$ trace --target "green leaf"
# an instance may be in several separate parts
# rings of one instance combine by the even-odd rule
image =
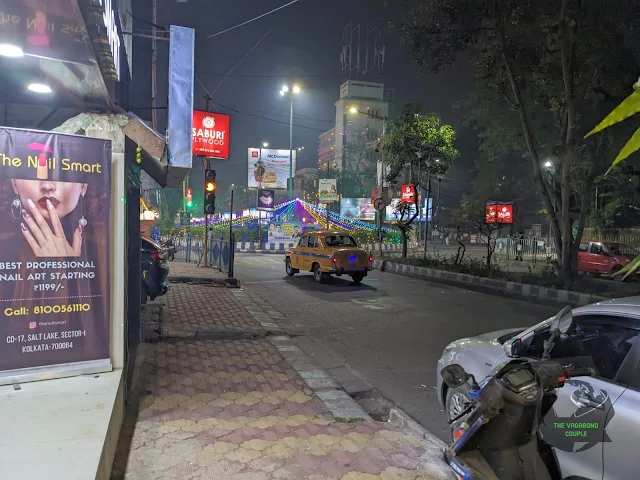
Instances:
[[[626,119],[635,114],[640,112],[640,90],[636,90],[619,105],[603,120],[592,130],[584,137],[586,138],[609,127]]]
[[[640,150],[640,127],[629,140],[622,149],[607,171],[605,175],[616,165],[627,158],[632,154],[639,150]]]
[[[632,261],[616,273],[615,276],[617,277],[621,275],[625,275],[622,278],[623,282],[630,275],[636,273],[640,268],[640,257],[637,257]]]

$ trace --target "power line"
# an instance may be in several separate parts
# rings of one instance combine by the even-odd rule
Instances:
[[[288,3],[251,19],[239,24],[224,30],[208,36],[204,39],[209,39],[228,32],[240,27],[248,24],[267,16],[272,14],[278,11],[294,4],[300,0],[293,0]]]

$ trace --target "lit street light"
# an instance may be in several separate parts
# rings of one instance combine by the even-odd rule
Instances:
[[[264,147],[262,148],[267,148],[269,145],[267,142],[263,142],[262,146]]]
[[[549,168],[551,168],[553,165],[554,164],[550,161],[546,161],[544,165],[544,167]]]
[[[293,85],[291,92],[287,85],[284,85],[280,91],[280,95],[283,96],[288,93],[290,98],[290,145],[289,152],[290,150],[289,161],[289,174],[288,185],[289,199],[293,200],[293,140],[293,99],[294,95],[301,93],[301,88],[297,85]]]

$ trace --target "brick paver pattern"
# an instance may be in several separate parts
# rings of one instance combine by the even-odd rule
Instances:
[[[263,332],[263,328],[250,315],[242,305],[227,288],[183,283],[173,283],[167,295],[160,300],[166,303],[162,325],[162,332],[165,337],[192,337],[198,332]]]
[[[195,279],[199,279],[204,281],[209,280],[215,280],[220,281],[227,278],[227,274],[211,267],[206,268],[203,266],[199,266],[195,263],[188,263],[176,260],[169,263],[170,268],[169,275],[169,281],[173,277],[189,277]]]
[[[112,478],[132,480],[207,479],[242,480],[298,479],[327,480],[385,479],[414,480],[432,478],[419,467],[424,450],[421,440],[389,429],[388,424],[372,421],[346,424],[327,415],[324,406],[267,339],[237,340],[202,340],[187,338],[140,346],[134,384],[139,406],[138,419],[131,413],[124,425]],[[200,313],[193,310],[183,317],[186,321]]]

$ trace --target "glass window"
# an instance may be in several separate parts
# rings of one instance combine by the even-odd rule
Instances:
[[[579,252],[588,252],[589,246],[589,244],[583,242],[579,244]]]
[[[311,248],[317,248],[317,238],[314,236],[310,236],[309,238],[308,247]]]
[[[333,235],[325,237],[326,245],[330,247],[339,246],[348,246],[357,247],[357,243],[351,236],[345,235]]]
[[[609,250],[615,255],[632,256],[639,256],[640,254],[637,250],[627,245],[619,243],[613,243],[608,245]]]
[[[600,376],[610,380],[614,379],[624,359],[629,352],[639,332],[628,318],[624,318],[605,316],[577,316],[574,320],[574,326],[565,339],[558,338],[551,353],[551,359],[559,361],[566,365],[572,364],[578,366],[596,368]],[[546,328],[534,334],[527,356],[541,359],[544,347],[544,341],[549,338],[549,329]]]
[[[600,255],[604,254],[604,249],[602,245],[602,244],[597,243],[593,243],[591,246],[591,253]]]
[[[300,240],[298,246],[299,247],[307,247],[309,237],[307,236],[303,236]]]

